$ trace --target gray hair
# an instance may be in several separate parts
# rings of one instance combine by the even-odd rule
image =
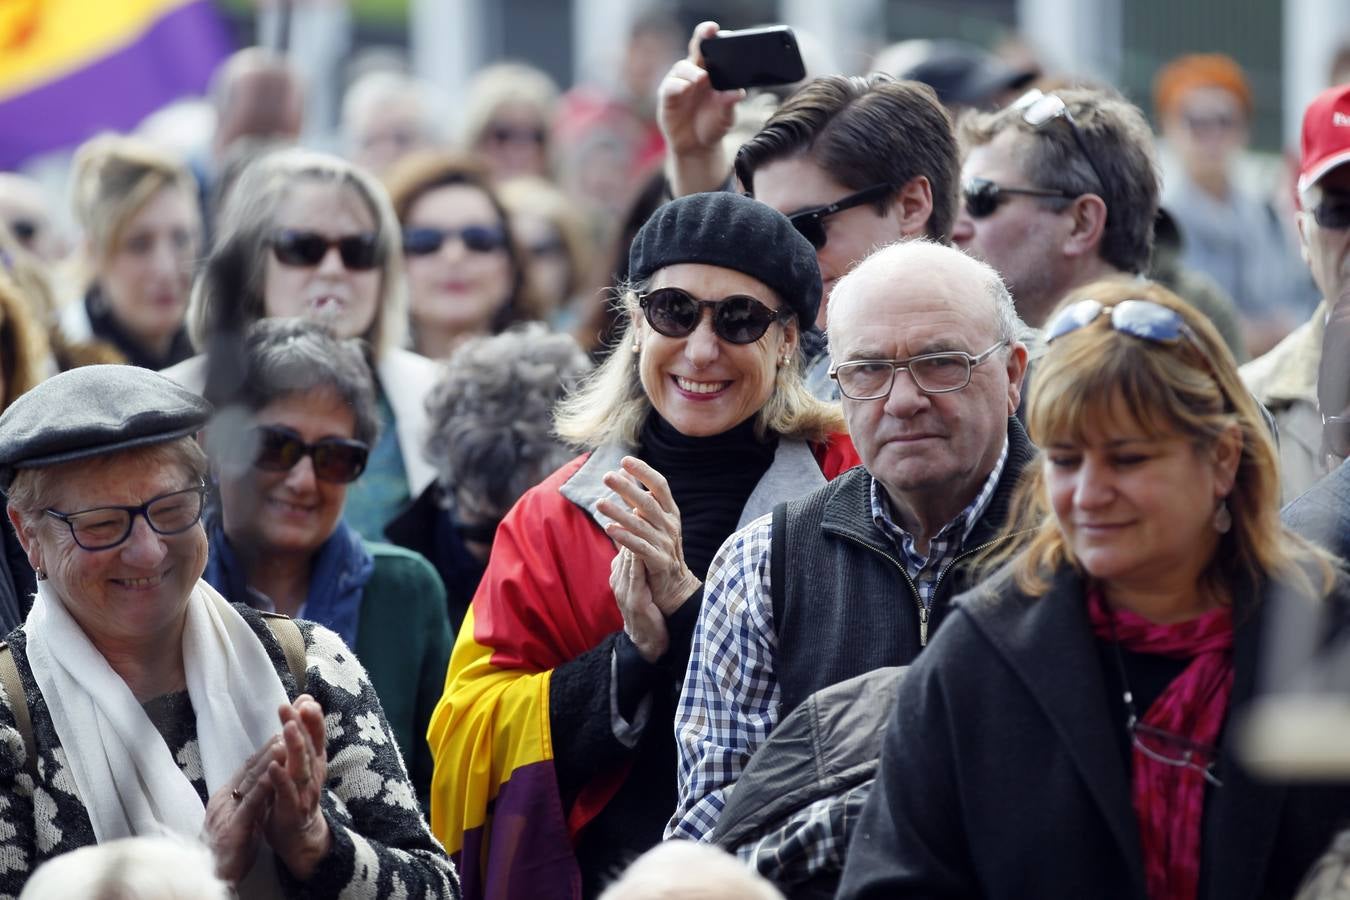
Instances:
[[[368,341],[377,357],[402,343],[407,328],[400,228],[385,190],[371,175],[336,156],[293,148],[270,152],[248,166],[230,191],[220,218],[218,237],[193,290],[187,319],[194,345],[203,350],[209,337],[222,334],[237,334],[265,316],[264,280],[268,246],[279,212],[297,183],[314,182],[349,189],[362,201],[374,221],[381,278],[376,317],[363,337]]]
[[[380,422],[373,379],[361,339],[338,339],[324,325],[300,319],[263,319],[250,326],[240,349],[241,365],[236,386],[208,383],[204,396],[220,411],[232,406],[247,413],[255,413],[282,397],[330,390],[352,411],[355,421],[355,439],[373,447],[379,435]]]
[[[53,858],[38,867],[20,894],[21,900],[58,900],[75,896],[96,900],[227,900],[234,895],[229,886],[215,874],[216,867],[211,853],[204,845],[180,837],[160,836],[138,836],[86,846]]]
[[[389,103],[412,100],[416,108],[416,118],[421,137],[431,142],[439,142],[444,139],[443,117],[438,113],[444,105],[433,86],[404,72],[378,68],[360,75],[347,88],[342,100],[340,125],[342,133],[350,151],[358,149],[357,142],[365,128],[369,117],[375,110]]]
[[[783,896],[774,885],[724,850],[712,845],[688,840],[670,840],[659,844],[634,861],[623,874],[604,891],[599,900],[678,900],[682,898],[698,898],[706,900],[782,900]]]
[[[430,391],[426,403],[431,425],[424,452],[438,471],[438,481],[461,504],[503,515],[526,490],[565,462],[573,451],[549,432],[554,404],[577,387],[591,366],[589,360],[570,335],[549,333],[543,325],[533,322],[496,335],[468,340],[450,357],[440,381]]]
[[[653,407],[641,383],[638,354],[631,352],[635,316],[639,314],[639,297],[650,288],[650,278],[615,288],[613,302],[619,309],[610,356],[589,376],[582,388],[559,404],[555,419],[556,432],[572,444],[593,449],[608,443],[636,447],[642,427]],[[774,391],[756,417],[756,433],[761,436],[770,431],[786,437],[817,441],[846,430],[838,404],[829,404],[813,396],[804,382],[802,344],[798,339],[795,357],[779,369]]]

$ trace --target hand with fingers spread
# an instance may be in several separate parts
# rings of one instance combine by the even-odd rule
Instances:
[[[271,765],[285,756],[280,735],[270,739],[249,758],[235,775],[209,798],[206,808],[203,841],[212,852],[217,864],[216,875],[233,885],[245,876],[252,867],[263,832],[264,823],[272,806],[273,790],[268,772]]]
[[[746,95],[743,90],[718,91],[712,88],[707,70],[703,66],[701,42],[719,32],[716,22],[702,22],[696,27],[690,40],[687,57],[676,62],[660,83],[658,90],[658,122],[666,139],[669,157],[669,175],[675,196],[718,188],[727,175],[728,165],[721,142],[734,124],[734,106]]]
[[[264,832],[270,846],[297,879],[306,880],[331,848],[332,836],[320,804],[327,776],[326,737],[322,707],[310,695],[302,694],[292,703],[278,708],[283,730],[279,738],[283,752],[279,758],[273,759],[266,773],[275,799],[265,822]]]

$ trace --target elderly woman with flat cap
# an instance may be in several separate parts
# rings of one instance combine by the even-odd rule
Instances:
[[[535,897],[595,896],[607,877],[657,841],[675,800],[674,704],[701,598],[701,583],[715,553],[730,532],[857,463],[837,409],[813,399],[801,381],[800,329],[815,319],[821,287],[813,249],[780,213],[742,196],[718,193],[686,196],[659,208],[633,240],[629,283],[618,292],[625,313],[621,344],[556,416],[559,434],[588,450],[522,496],[499,526],[487,568],[456,642],[442,700],[428,734],[437,761],[432,790],[432,828],[461,863],[467,893],[496,894],[511,885],[529,884]]]
[[[206,402],[147,369],[95,365],[60,374],[28,392],[0,416],[0,485],[9,493],[8,513],[39,580],[32,612],[0,653],[0,860],[0,894],[14,896],[41,861],[78,847],[136,835],[171,833],[205,840],[215,854],[217,871],[245,896],[458,897],[455,871],[426,828],[382,710],[363,668],[337,636],[324,628],[231,605],[200,578],[208,555],[201,519],[206,461],[193,437],[210,415]]]

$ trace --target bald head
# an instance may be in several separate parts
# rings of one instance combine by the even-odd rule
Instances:
[[[218,159],[238,139],[246,137],[293,141],[298,139],[301,129],[303,109],[303,87],[298,73],[286,58],[262,47],[249,47],[235,53],[220,66],[213,80],[212,97],[217,113],[217,126],[213,145]]]
[[[837,358],[840,352],[839,336],[852,330],[855,323],[866,322],[881,306],[904,307],[917,302],[926,302],[950,293],[973,315],[987,323],[989,339],[1016,340],[1023,329],[1010,295],[997,272],[986,264],[951,246],[926,240],[904,240],[876,250],[836,283],[831,299],[829,329],[831,351]]]

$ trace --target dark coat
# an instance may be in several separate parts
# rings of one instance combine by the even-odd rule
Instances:
[[[1086,897],[1146,900],[1142,854],[1130,793],[1130,773],[1120,748],[1122,722],[1115,719],[1086,609],[1084,586],[1074,570],[1065,568],[1044,597],[1032,599],[1018,591],[1006,574],[961,598],[937,637],[909,670],[885,736],[878,778],[852,842],[839,898]],[[1224,783],[1207,796],[1202,849],[1201,896],[1215,900],[1291,897],[1303,873],[1324,850],[1350,811],[1350,788],[1282,787],[1254,781],[1234,760],[1230,729],[1221,737],[1218,775]],[[1267,603],[1241,597],[1235,601],[1233,708],[1253,696],[1264,620],[1298,599],[1274,592],[1269,592]]]
[[[1344,463],[1318,481],[1305,493],[1288,504],[1282,512],[1282,518],[1288,527],[1344,559],[1350,558],[1350,464]]]

